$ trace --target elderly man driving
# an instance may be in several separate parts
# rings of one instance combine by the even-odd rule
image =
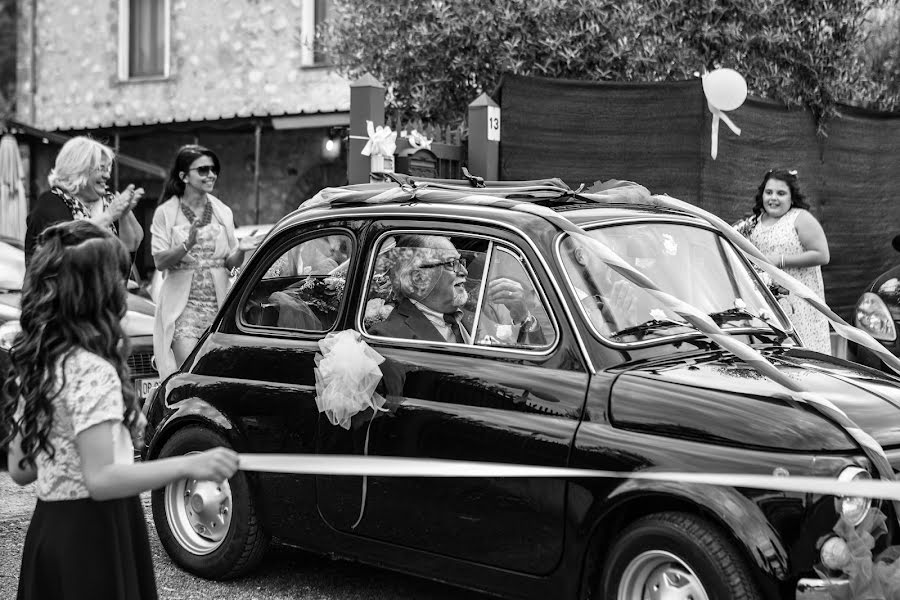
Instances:
[[[402,235],[397,237],[396,245],[392,250],[391,282],[398,301],[396,306],[388,317],[370,329],[370,333],[380,336],[441,342],[464,343],[482,342],[473,339],[473,314],[463,309],[469,295],[465,286],[468,273],[464,259],[446,236]],[[479,333],[491,343],[532,346],[544,345],[544,337],[535,319],[528,310],[521,284],[509,279],[502,278],[489,283],[487,294],[491,302],[505,305],[510,323],[499,323],[495,321],[499,312],[490,303],[484,307]],[[495,335],[499,325],[507,325],[503,330],[516,335],[513,339],[502,340]]]

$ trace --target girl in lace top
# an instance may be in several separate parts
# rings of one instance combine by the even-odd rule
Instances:
[[[132,439],[142,434],[143,422],[131,386],[121,384],[127,380],[128,343],[119,322],[126,312],[125,280],[130,266],[128,252],[112,233],[84,219],[50,226],[39,236],[37,248],[25,278],[21,303],[21,332],[16,336],[10,354],[12,373],[6,378],[0,402],[0,431],[9,432],[0,444],[8,446],[8,470],[20,486],[36,481],[38,500],[25,538],[17,599],[92,598],[152,599],[157,597],[147,529],[138,494],[185,477],[221,481],[235,474],[238,456],[230,449],[218,448],[203,453],[135,464]]]

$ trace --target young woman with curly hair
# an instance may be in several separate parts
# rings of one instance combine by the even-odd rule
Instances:
[[[221,481],[233,475],[238,465],[237,454],[221,447],[199,454],[135,464],[132,437],[140,435],[143,423],[131,386],[126,385],[128,344],[119,322],[126,312],[126,292],[124,284],[130,263],[127,250],[111,232],[83,219],[51,226],[41,234],[22,289],[21,329],[11,348],[12,373],[5,381],[0,409],[0,431],[9,432],[0,443],[9,445],[8,470],[20,486],[36,481],[38,501],[26,535],[18,589],[18,600],[99,598],[144,599],[157,597],[147,529],[138,494],[184,477]]]
[[[828,242],[821,224],[813,215],[800,188],[797,170],[771,169],[764,174],[756,194],[752,217],[744,221],[738,229],[774,264],[815,292],[819,297],[824,299],[824,288],[821,267],[829,263],[830,257]],[[827,318],[805,301],[793,295],[778,298],[805,347],[827,354],[831,353],[829,326]]]

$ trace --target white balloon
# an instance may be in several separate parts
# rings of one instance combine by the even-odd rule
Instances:
[[[709,104],[722,111],[728,111],[735,110],[743,104],[747,96],[747,83],[743,76],[733,69],[721,68],[705,74],[702,79],[703,90]]]

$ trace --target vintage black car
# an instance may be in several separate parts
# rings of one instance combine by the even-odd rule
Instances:
[[[571,190],[558,180],[493,184],[481,188],[406,180],[327,190],[276,225],[242,272],[212,326],[180,371],[164,382],[148,404],[147,460],[227,445],[243,453],[333,454],[468,460],[632,472],[646,470],[821,476],[848,479],[877,477],[863,451],[846,431],[808,406],[788,400],[775,385],[607,267],[595,250],[598,242],[613,250],[665,290],[709,314],[729,334],[751,345],[783,372],[835,403],[883,446],[895,467],[900,465],[900,379],[800,348],[784,313],[739,250],[704,220],[680,211],[647,206],[625,194],[614,204]],[[239,576],[260,562],[270,539],[513,598],[830,598],[816,568],[840,585],[845,547],[832,529],[839,518],[856,527],[873,511],[884,510],[894,530],[893,508],[869,500],[633,479],[439,478],[320,476],[241,472],[225,483],[184,480],[152,493],[153,516],[162,544],[177,563],[195,574],[216,579]],[[331,422],[317,407],[317,355],[325,335],[352,329],[382,357],[381,409],[358,412],[343,426]],[[461,309],[463,334],[423,298],[446,290]],[[512,287],[527,306],[502,302]]]
[[[878,276],[866,289],[857,301],[853,314],[853,324],[878,340],[894,355],[900,357],[900,339],[897,334],[900,329],[900,263]],[[871,367],[888,370],[874,352],[851,341],[848,345],[848,358]],[[892,241],[892,247],[900,253],[900,236],[896,236]]]

